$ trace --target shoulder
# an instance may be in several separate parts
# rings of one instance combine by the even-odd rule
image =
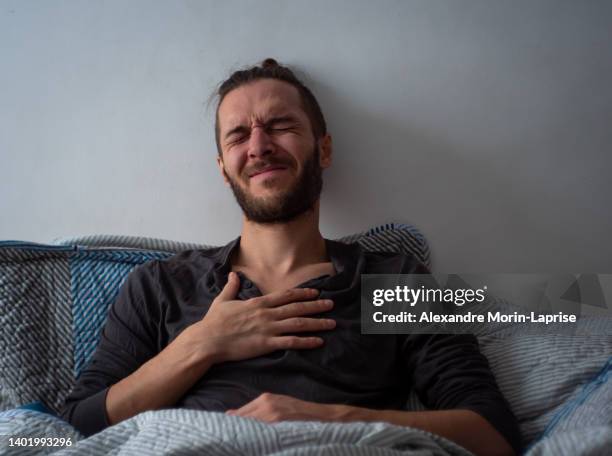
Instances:
[[[195,249],[182,251],[165,258],[151,260],[144,263],[140,264],[133,268],[127,278],[127,286],[131,288],[135,286],[152,289],[157,289],[164,284],[168,284],[169,279],[173,284],[175,279],[180,280],[195,280],[213,269],[220,254],[222,247],[217,247],[208,249]]]
[[[383,246],[381,250],[375,250],[365,249],[359,242],[347,243],[337,241],[333,241],[334,245],[341,251],[346,258],[352,258],[353,261],[363,262],[364,269],[362,273],[371,274],[413,274],[430,273],[427,267],[421,262],[411,253],[400,252],[388,250],[384,250]]]
[[[150,268],[156,269],[161,273],[169,273],[173,274],[180,273],[186,270],[192,271],[197,270],[209,270],[218,262],[224,247],[214,247],[206,249],[192,249],[179,252],[167,258],[152,261],[142,266],[149,265]]]
[[[401,252],[381,251],[364,251],[364,257],[366,262],[366,266],[370,273],[385,274],[426,274],[430,273],[427,267],[416,258],[413,254]]]

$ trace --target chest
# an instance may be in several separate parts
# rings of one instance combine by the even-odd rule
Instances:
[[[277,275],[263,273],[255,270],[250,270],[247,268],[235,267],[234,270],[242,273],[251,280],[260,291],[262,295],[293,288],[310,280],[325,275],[332,276],[336,274],[335,268],[331,262],[305,266],[291,274],[287,275]]]

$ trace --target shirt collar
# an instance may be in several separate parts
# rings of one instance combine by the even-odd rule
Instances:
[[[365,266],[363,251],[358,243],[347,244],[325,238],[327,253],[336,271],[334,276],[326,278],[322,284],[323,288],[331,290],[338,290],[351,287],[360,282],[360,276]],[[212,287],[220,290],[225,286],[231,266],[231,258],[232,254],[239,246],[241,237],[239,236],[224,246],[219,248],[212,256],[214,264],[209,283]]]

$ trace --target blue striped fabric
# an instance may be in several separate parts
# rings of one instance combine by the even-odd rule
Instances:
[[[552,434],[561,430],[567,430],[594,419],[594,415],[602,415],[596,420],[598,424],[607,420],[608,424],[612,424],[612,385],[610,378],[612,371],[612,357],[610,357],[604,366],[594,379],[587,384],[553,416],[541,438],[548,438]]]
[[[71,258],[70,265],[72,281],[71,288],[73,299],[72,311],[73,315],[74,351],[74,374],[76,379],[93,354],[100,336],[100,332],[105,321],[108,309],[117,296],[118,290],[134,267],[146,261],[168,257],[170,253],[141,251],[112,251],[80,251]]]

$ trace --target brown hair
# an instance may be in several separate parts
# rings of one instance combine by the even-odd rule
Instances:
[[[312,93],[295,75],[288,67],[281,65],[274,59],[270,58],[266,58],[259,66],[255,66],[242,70],[236,71],[226,80],[222,82],[216,92],[218,99],[215,112],[215,138],[218,152],[221,156],[219,121],[218,115],[219,108],[225,96],[231,91],[248,83],[261,79],[276,79],[289,83],[297,89],[300,97],[302,108],[309,118],[315,139],[321,138],[327,133],[327,129],[325,120],[318,102]]]

